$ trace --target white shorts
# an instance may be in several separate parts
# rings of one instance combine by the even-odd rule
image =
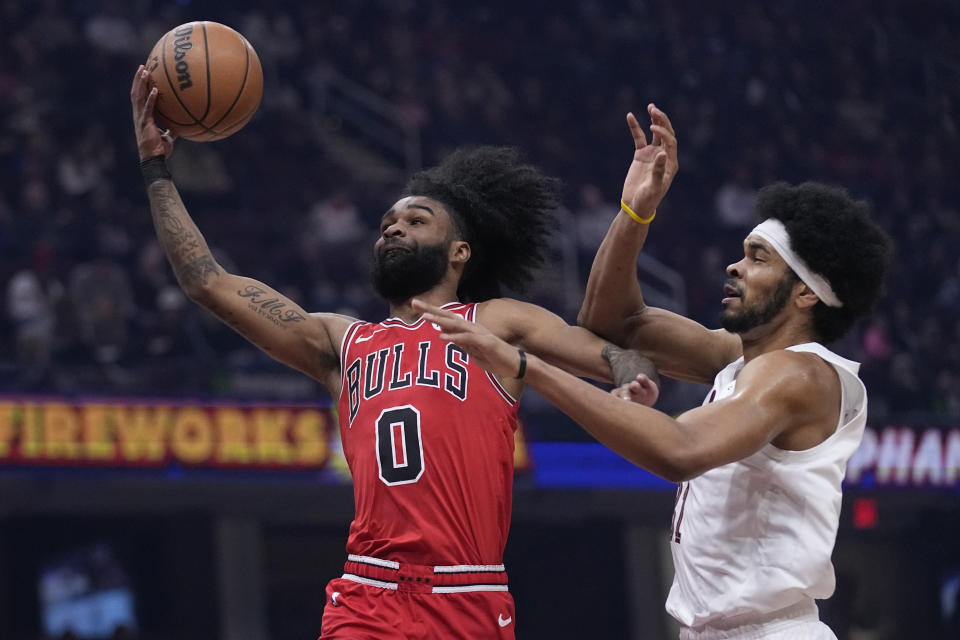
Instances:
[[[805,601],[772,613],[758,616],[739,616],[733,621],[724,621],[724,623],[696,628],[685,627],[680,630],[679,640],[838,640],[830,628],[819,620],[819,614],[815,603],[811,601]]]

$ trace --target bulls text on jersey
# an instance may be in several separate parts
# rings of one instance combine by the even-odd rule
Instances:
[[[409,344],[398,343],[388,348],[383,348],[354,359],[348,367],[346,373],[350,414],[349,419],[351,427],[361,402],[383,394],[413,386],[442,389],[461,401],[467,400],[468,384],[468,368],[469,356],[464,350],[452,343],[446,343],[445,356],[439,368],[433,368],[430,363],[430,354],[436,343],[429,341],[420,341],[417,347],[417,354],[404,353]]]

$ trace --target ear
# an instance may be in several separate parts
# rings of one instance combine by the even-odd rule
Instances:
[[[451,263],[465,265],[471,256],[471,249],[469,243],[461,240],[455,240],[450,244],[449,255],[449,259]]]
[[[801,281],[795,285],[795,303],[799,309],[811,308],[821,300],[806,284]]]

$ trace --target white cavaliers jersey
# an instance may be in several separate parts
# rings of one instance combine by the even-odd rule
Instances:
[[[804,600],[828,598],[834,591],[835,579],[831,558],[841,511],[841,486],[847,462],[860,443],[866,420],[866,389],[857,374],[860,364],[845,359],[814,342],[788,347],[790,351],[814,353],[834,367],[842,385],[841,414],[836,431],[822,443],[805,451],[786,451],[769,444],[748,458],[713,469],[678,486],[670,540],[676,574],[666,604],[667,611],[685,626],[698,627],[742,615],[771,613]],[[733,395],[737,376],[745,365],[742,357],[720,371],[705,404]]]

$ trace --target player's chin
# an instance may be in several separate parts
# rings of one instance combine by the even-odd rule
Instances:
[[[735,321],[739,318],[740,313],[736,310],[734,305],[723,303],[720,315],[721,326],[726,322]]]

